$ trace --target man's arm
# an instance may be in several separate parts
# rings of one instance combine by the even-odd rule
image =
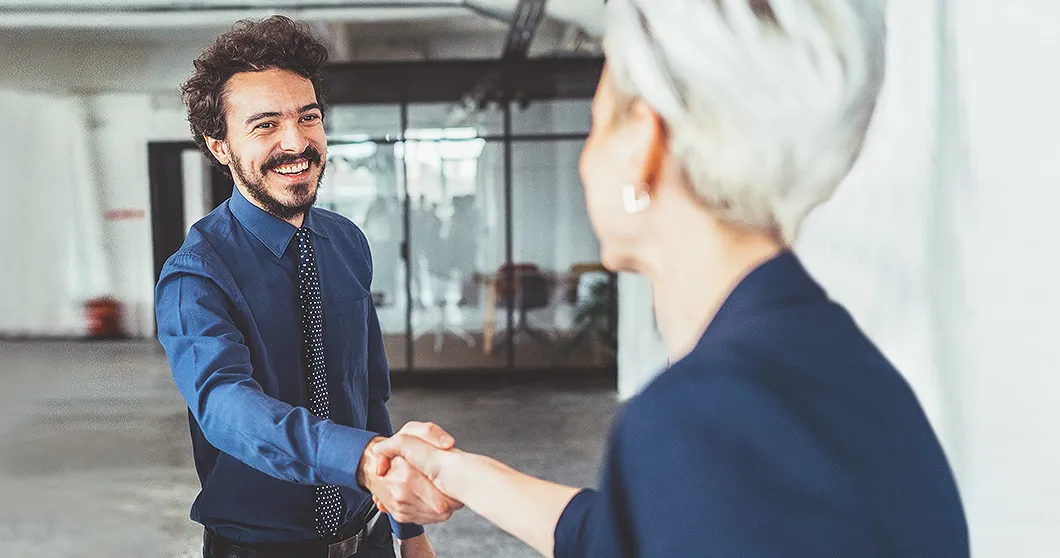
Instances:
[[[296,407],[267,396],[251,375],[252,369],[249,350],[228,309],[229,301],[218,282],[226,279],[200,257],[184,255],[173,259],[165,267],[156,292],[156,303],[159,338],[166,351],[177,387],[206,438],[212,445],[252,467],[281,480],[310,485],[332,484],[358,488],[359,470],[368,464],[361,456],[377,433],[348,427],[317,417],[303,407]],[[387,480],[386,488],[430,495],[433,489],[423,476],[409,475],[404,478]]]
[[[302,484],[332,484],[354,486],[358,457],[375,434],[320,419],[303,407],[295,407],[266,395],[251,375],[252,369],[249,351],[227,308],[229,301],[214,277],[219,277],[202,258],[186,255],[175,258],[165,268],[155,293],[159,339],[165,349],[176,385],[208,441],[220,450],[273,477]]]

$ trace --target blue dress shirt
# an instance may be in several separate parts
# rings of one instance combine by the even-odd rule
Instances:
[[[970,554],[967,527],[956,485],[940,444],[907,383],[858,328],[846,311],[830,300],[789,251],[753,270],[731,293],[692,352],[660,375],[621,411],[611,433],[599,491],[586,490],[573,497],[554,530],[556,558],[693,557],[891,557],[964,558]]]
[[[386,405],[390,395],[389,372],[379,323],[370,295],[372,268],[368,244],[362,232],[344,217],[313,207],[302,225],[310,230],[323,294],[325,355],[331,419],[323,420],[308,411],[307,367],[303,356],[297,266],[297,243],[291,243],[297,228],[254,206],[236,190],[231,198],[193,226],[183,246],[165,263],[156,291],[157,332],[168,358],[176,385],[188,405],[195,464],[202,488],[191,509],[191,518],[224,537],[241,542],[285,542],[317,538],[314,520],[314,485],[338,484],[347,507],[346,521],[371,504],[370,496],[357,485],[356,471],[365,446],[376,435],[390,436],[393,431]],[[403,540],[423,533],[421,526],[392,523],[395,533]]]

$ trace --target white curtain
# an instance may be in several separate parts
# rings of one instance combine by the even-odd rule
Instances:
[[[77,336],[84,332],[82,304],[87,298],[107,293],[110,285],[103,249],[102,219],[98,187],[88,141],[88,124],[83,101],[75,97],[63,97],[13,91],[0,91],[0,120],[6,124],[4,144],[0,149],[0,168],[5,169],[5,178],[0,179],[5,218],[0,220],[0,325],[0,336]]]

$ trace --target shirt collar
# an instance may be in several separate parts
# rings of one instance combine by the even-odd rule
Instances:
[[[298,229],[289,223],[266,212],[252,203],[244,197],[237,187],[233,187],[233,194],[229,203],[229,208],[238,221],[254,236],[268,248],[277,258],[281,257]],[[308,229],[318,236],[327,237],[319,220],[314,218],[315,210],[311,209],[307,213],[303,222],[303,227]]]

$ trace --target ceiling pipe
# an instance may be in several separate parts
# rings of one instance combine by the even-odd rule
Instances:
[[[465,0],[388,0],[351,3],[315,2],[220,2],[198,4],[186,3],[160,4],[143,3],[135,4],[44,5],[38,6],[0,6],[0,28],[68,28],[77,29],[136,28],[161,28],[219,24],[246,18],[259,18],[280,13],[305,21],[342,21],[355,20],[367,10],[386,11],[392,19],[414,19],[426,10],[435,10],[438,16],[451,15],[452,11],[459,10],[481,17],[507,22],[509,18]]]
[[[276,2],[236,2],[232,1],[198,2],[191,1],[163,3],[151,2],[97,2],[93,4],[70,4],[44,3],[37,5],[26,3],[0,6],[0,13],[18,14],[23,13],[50,14],[67,13],[127,13],[132,12],[161,14],[166,13],[253,10],[285,10],[354,9],[384,8],[462,7],[468,2],[464,0],[366,0],[362,1],[328,2],[300,2],[296,1]]]
[[[531,44],[544,17],[547,0],[519,0],[515,10],[508,19],[509,29],[502,54],[502,59],[509,62],[526,59]],[[472,114],[482,109],[503,85],[503,76],[501,71],[493,71],[483,76],[448,113],[445,120],[447,126],[452,127],[462,124]]]

